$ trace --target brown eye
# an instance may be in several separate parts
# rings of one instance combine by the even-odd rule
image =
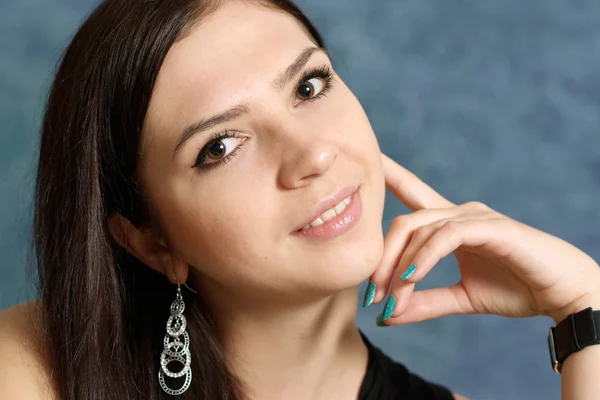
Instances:
[[[206,154],[210,159],[217,160],[221,158],[225,152],[225,146],[220,139],[219,141],[214,141],[212,145],[207,149]]]
[[[213,139],[200,151],[193,167],[195,168],[204,169],[212,168],[219,165],[221,163],[226,162],[237,153],[237,152],[243,145],[245,138],[239,136],[235,133],[227,131],[215,135]],[[235,145],[234,141],[238,141],[238,145]]]
[[[318,95],[323,89],[324,85],[321,78],[313,78],[308,80],[300,85],[297,90],[297,94],[299,98],[303,100],[312,98]]]

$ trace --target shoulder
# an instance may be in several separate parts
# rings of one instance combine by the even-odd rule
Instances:
[[[10,399],[37,400],[52,400],[59,399],[50,378],[50,361],[43,343],[41,332],[42,324],[41,314],[39,310],[40,303],[36,301],[16,304],[0,312],[0,400]]]

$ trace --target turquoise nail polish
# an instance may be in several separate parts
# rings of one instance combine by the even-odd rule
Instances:
[[[376,321],[376,325],[380,327],[386,327],[389,326],[384,323],[382,318],[383,314],[381,313],[377,316]]]
[[[363,302],[363,307],[367,307],[372,304],[372,303],[374,299],[376,290],[376,286],[373,282],[369,281],[368,286],[366,290]]]
[[[385,320],[391,317],[392,314],[394,310],[394,308],[396,304],[396,300],[393,295],[388,295],[384,308],[383,315],[382,319]]]
[[[416,266],[415,264],[411,264],[400,277],[403,280],[405,280],[409,278],[414,274],[416,270]]]

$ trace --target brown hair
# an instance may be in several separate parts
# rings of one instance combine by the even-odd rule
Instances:
[[[188,32],[199,20],[219,7],[219,1],[197,0],[104,0],[87,18],[75,35],[63,55],[50,91],[43,122],[34,204],[34,245],[37,264],[39,295],[43,309],[45,338],[52,360],[52,378],[57,384],[60,398],[65,400],[172,399],[158,385],[159,360],[170,306],[175,297],[175,287],[161,274],[144,265],[118,245],[109,234],[108,216],[117,211],[137,226],[149,223],[148,208],[136,180],[137,157],[141,131],[157,74],[170,47]],[[243,389],[227,365],[215,335],[209,314],[199,295],[183,290],[191,342],[193,379],[190,388],[178,398],[185,399],[244,399]],[[321,36],[303,13],[289,0],[265,0],[256,2],[292,15],[305,27],[318,45],[325,47]],[[175,388],[182,384],[179,379],[171,383]]]

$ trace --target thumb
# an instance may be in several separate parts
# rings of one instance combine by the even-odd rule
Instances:
[[[460,282],[451,286],[424,290],[419,291],[415,291],[411,294],[404,312],[396,317],[391,317],[385,320],[385,325],[389,326],[403,324],[414,323],[450,315],[463,314],[473,314],[475,311],[461,283]]]

